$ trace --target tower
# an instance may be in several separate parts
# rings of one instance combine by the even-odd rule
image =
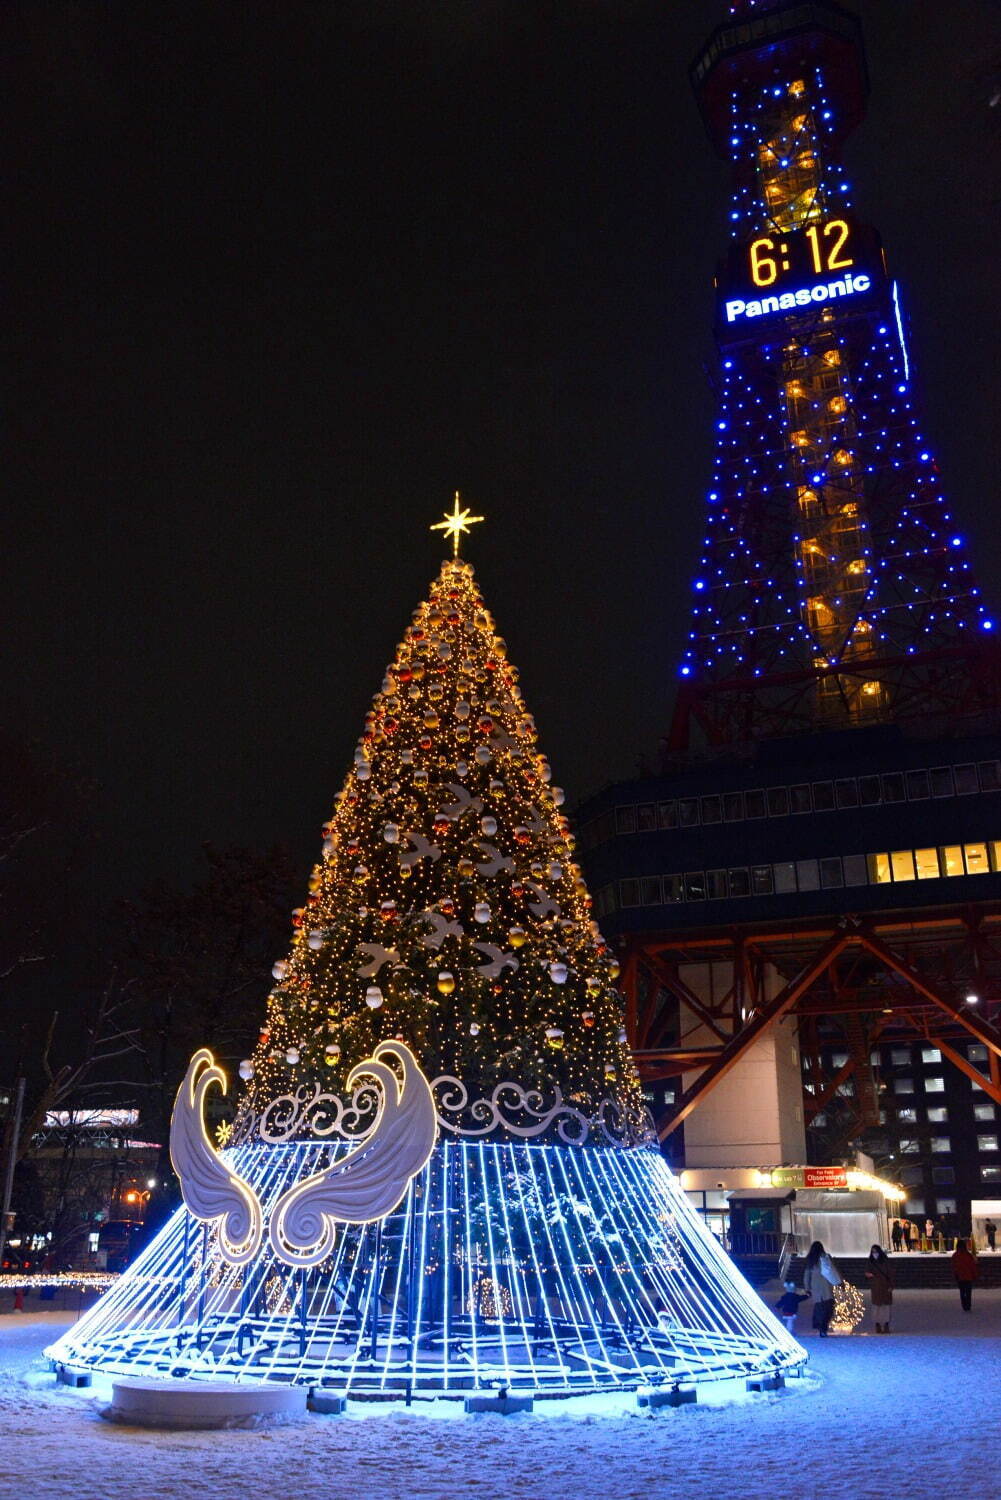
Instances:
[[[904,1186],[913,1213],[970,1212],[975,1202],[998,1196],[996,1113],[1001,1107],[1001,971],[991,941],[1001,922],[1001,777],[996,625],[978,589],[915,403],[902,295],[876,229],[856,216],[841,151],[864,115],[869,81],[858,18],[834,0],[743,0],[711,35],[689,72],[711,143],[731,164],[727,246],[715,277],[719,407],[705,529],[662,774],[608,788],[579,809],[581,845],[600,920],[621,951],[629,1036],[666,1144],[683,1142],[687,1164],[711,1169],[838,1161],[862,1145]]]
[[[117,1286],[50,1353],[63,1364],[117,1375],[301,1383],[367,1399],[464,1395],[499,1387],[550,1395],[774,1374],[802,1363],[803,1353],[746,1285],[678,1188],[653,1140],[622,1025],[615,959],[594,920],[567,819],[509,656],[457,541],[474,519],[457,501],[444,527],[455,543],[384,673],[323,838],[303,905],[293,912],[289,952],[276,960],[257,1048],[239,1069],[248,1087],[222,1143],[206,1136],[204,1094],[225,1080],[208,1052],[196,1052],[177,1096],[170,1148],[186,1202]]]
[[[764,736],[892,722],[938,723],[985,714],[998,704],[994,624],[977,588],[913,400],[910,359],[900,293],[876,230],[856,217],[841,148],[866,109],[867,76],[858,20],[837,3],[799,4],[747,0],[713,34],[690,72],[711,142],[731,164],[730,246],[717,274],[717,328],[721,383],[715,458],[688,642],[669,747],[681,752],[699,738],[711,747],[733,747]]]

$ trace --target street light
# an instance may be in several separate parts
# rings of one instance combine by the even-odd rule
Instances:
[[[976,993],[970,992],[965,997],[965,1003],[969,1005],[975,1005],[979,1003],[979,997]]]

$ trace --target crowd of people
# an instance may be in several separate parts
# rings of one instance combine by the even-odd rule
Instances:
[[[929,1217],[924,1220],[923,1224],[906,1218],[894,1219],[891,1226],[891,1242],[894,1252],[950,1252],[955,1250],[961,1239],[968,1238],[960,1233],[954,1216],[948,1213],[935,1220]],[[983,1225],[988,1249],[993,1252],[996,1248],[997,1224],[988,1218]]]
[[[812,1326],[821,1337],[828,1337],[835,1313],[837,1290],[845,1282],[836,1261],[820,1241],[813,1241],[803,1264],[802,1288],[793,1280],[785,1279],[783,1293],[775,1305],[789,1332],[795,1332],[800,1304],[812,1300]],[[881,1246],[873,1244],[863,1273],[868,1284],[874,1329],[877,1334],[890,1334],[894,1286],[894,1274],[891,1258]],[[956,1236],[951,1258],[953,1277],[959,1292],[961,1309],[965,1312],[972,1312],[972,1296],[979,1269],[973,1241],[963,1236]],[[986,1229],[990,1246],[993,1251],[996,1227],[988,1222]],[[895,1221],[893,1227],[895,1248],[900,1249],[894,1237],[901,1221]]]

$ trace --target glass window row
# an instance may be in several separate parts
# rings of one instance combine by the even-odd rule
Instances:
[[[1001,763],[995,759],[973,763],[762,788],[619,806],[604,813],[581,827],[581,837],[585,847],[603,842],[614,834],[629,834],[829,811],[965,795],[1001,790]]]
[[[622,879],[616,886],[606,886],[597,893],[596,904],[599,917],[618,909],[792,893],[988,873],[1001,873],[1001,839],[948,846],[862,855],[835,856],[744,867],[728,868]]]

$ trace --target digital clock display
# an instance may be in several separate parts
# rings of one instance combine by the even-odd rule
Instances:
[[[720,287],[719,328],[724,337],[744,332],[761,319],[794,314],[845,298],[856,303],[883,282],[885,274],[876,233],[848,216],[830,216],[791,230],[766,230],[732,249]]]

